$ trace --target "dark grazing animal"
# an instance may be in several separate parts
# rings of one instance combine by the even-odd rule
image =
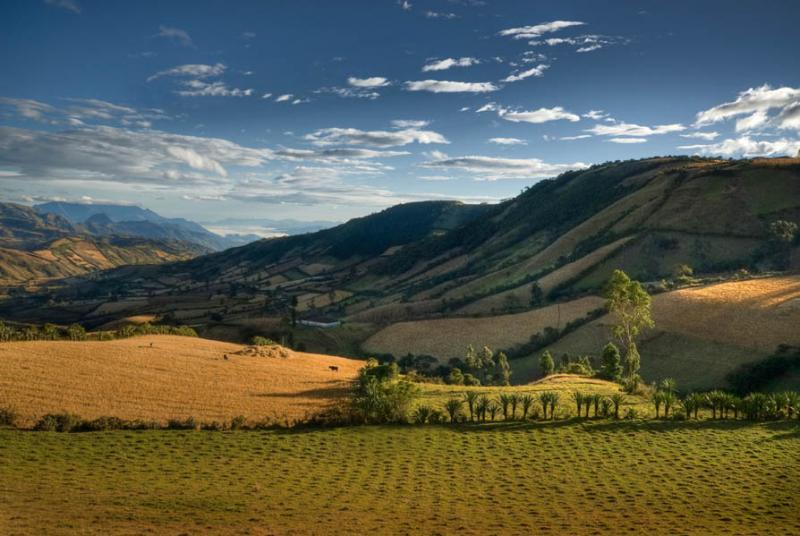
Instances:
[[[334,372],[338,372],[339,368],[338,366],[331,365],[330,364],[329,369]]]

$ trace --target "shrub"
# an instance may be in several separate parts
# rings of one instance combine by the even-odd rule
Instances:
[[[635,420],[639,418],[639,415],[637,411],[633,408],[628,408],[625,413],[624,415],[624,419],[627,420]]]
[[[239,430],[245,427],[247,421],[245,417],[240,415],[233,418],[230,423],[230,430]]]
[[[480,380],[473,375],[469,373],[463,375],[463,384],[466,386],[477,386],[481,385],[481,384]]]
[[[426,424],[430,417],[432,412],[432,408],[428,406],[423,406],[418,407],[414,413],[413,419],[416,424]]]
[[[70,432],[79,427],[82,423],[80,417],[76,415],[67,413],[61,413],[57,414],[46,414],[35,424],[34,429],[38,431],[65,432]]]
[[[255,346],[273,346],[278,344],[271,339],[261,336],[254,336],[251,340],[251,344]]]
[[[183,420],[179,419],[170,419],[167,424],[167,429],[178,430],[194,430],[198,429],[198,424],[193,417],[189,417]]]
[[[0,407],[0,426],[15,426],[18,418],[17,414],[12,408],[8,407]]]

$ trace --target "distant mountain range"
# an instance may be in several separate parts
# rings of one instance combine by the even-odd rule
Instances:
[[[188,259],[204,253],[209,253],[208,249],[196,244],[168,238],[143,238],[139,236],[92,232],[93,225],[76,225],[60,215],[38,212],[31,207],[7,203],[0,203],[0,287],[36,284],[54,279],[83,275],[124,265],[151,264]],[[91,218],[103,219],[103,215],[96,215]]]
[[[49,202],[32,207],[41,214],[50,214],[62,217],[74,225],[82,225],[91,234],[97,236],[121,236],[163,240],[173,240],[187,242],[212,251],[219,251],[257,241],[262,237],[254,234],[232,234],[224,236],[214,233],[197,223],[181,218],[166,218],[148,209],[129,205],[71,203],[63,202]]]

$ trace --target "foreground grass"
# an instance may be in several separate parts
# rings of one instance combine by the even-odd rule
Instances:
[[[553,423],[516,423],[480,426],[368,427],[232,433],[160,431],[63,434],[0,430],[0,534],[144,533],[375,534],[800,534],[800,430],[795,423],[562,421]]]

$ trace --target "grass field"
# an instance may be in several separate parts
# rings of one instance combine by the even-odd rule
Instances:
[[[475,426],[400,426],[229,433],[178,431],[107,432],[78,434],[40,433],[0,430],[0,531],[4,534],[440,534],[577,534],[739,535],[800,534],[800,429],[789,423],[751,424],[740,422],[566,422]]]
[[[290,352],[288,358],[256,357],[237,355],[243,346],[197,338],[172,336],[145,336],[121,340],[76,342],[64,341],[13,342],[0,344],[0,406],[10,406],[22,416],[22,424],[28,424],[45,413],[68,411],[87,419],[104,416],[165,422],[169,419],[193,417],[199,421],[223,421],[241,415],[253,420],[297,420],[317,411],[342,395],[364,362],[326,355]],[[329,370],[330,365],[339,366],[339,372]]]
[[[569,321],[583,317],[591,311],[603,306],[603,300],[596,297],[587,297],[563,304],[550,306],[522,313],[479,318],[450,318],[396,323],[385,328],[368,339],[363,346],[368,352],[390,353],[396,356],[403,356],[409,353],[432,355],[445,361],[452,357],[463,357],[468,344],[480,349],[485,345],[495,349],[508,348],[528,341],[531,336],[547,327],[563,327]]]

